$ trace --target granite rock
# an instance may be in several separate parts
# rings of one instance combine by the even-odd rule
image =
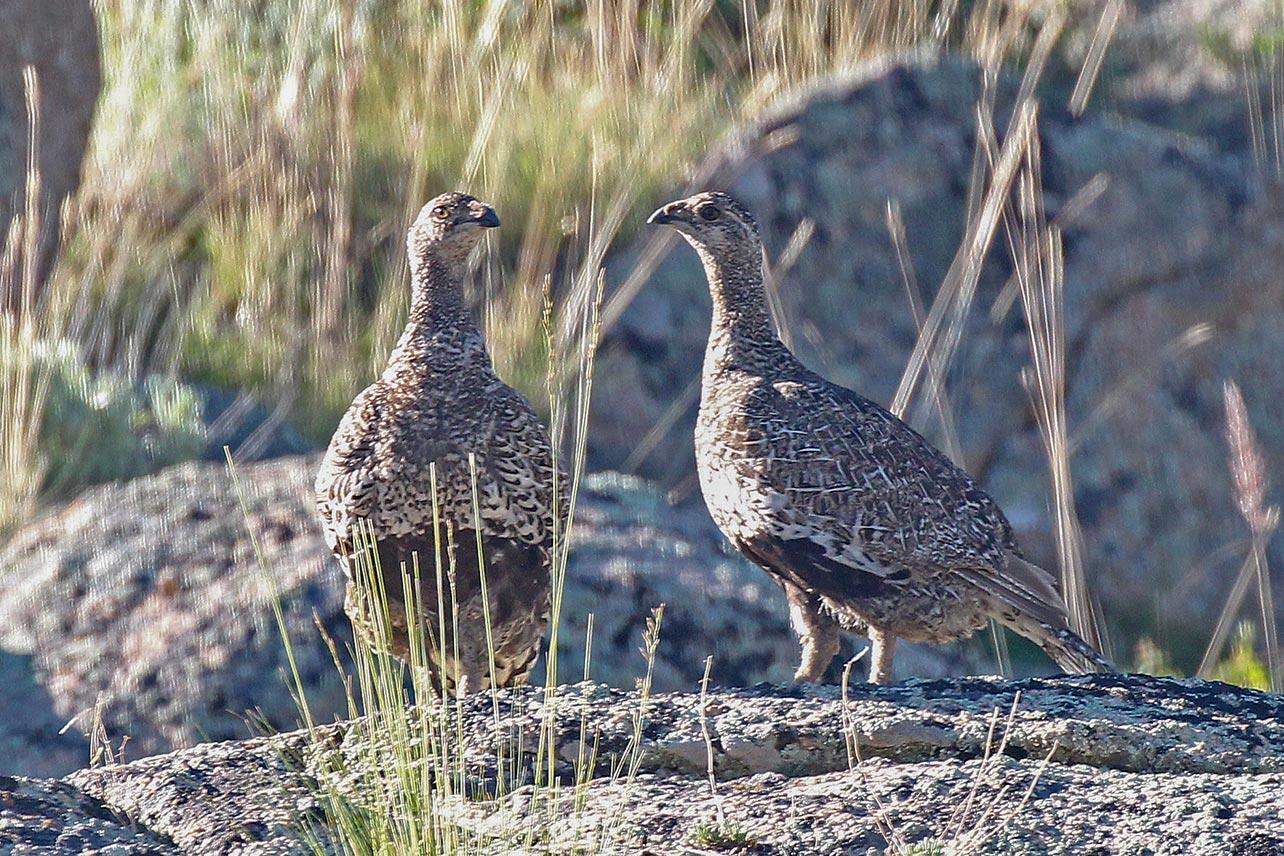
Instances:
[[[442,801],[443,821],[497,853],[563,853],[594,839],[602,852],[640,854],[735,852],[763,854],[881,854],[932,841],[947,852],[1058,854],[1271,854],[1284,852],[1284,703],[1280,697],[1213,683],[1117,675],[1007,682],[993,678],[907,682],[889,687],[852,686],[845,702],[838,688],[790,689],[768,686],[648,697],[589,683],[558,688],[551,718],[562,776],[583,772],[584,791],[569,788],[554,812],[541,808],[534,851],[522,848],[514,833],[536,794],[530,784],[487,800]],[[327,774],[340,787],[369,754],[360,729],[350,722],[250,741],[209,744],[128,764],[81,771],[62,781],[0,780],[0,835],[31,836],[43,809],[70,798],[87,807],[78,810],[156,847],[192,852],[270,854],[305,852],[299,830],[311,827],[316,840],[331,847],[321,784]],[[525,689],[469,698],[458,715],[471,774],[484,778],[497,748],[541,727],[546,699],[542,689]],[[626,752],[640,711],[642,740],[634,777],[612,775],[612,762]],[[582,723],[596,735],[599,764],[576,765]],[[716,785],[705,775],[707,754],[712,754]],[[706,716],[709,742],[702,735],[701,710]]]

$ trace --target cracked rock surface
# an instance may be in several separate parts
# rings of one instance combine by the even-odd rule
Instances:
[[[889,687],[851,686],[846,703],[837,687],[788,689],[767,685],[741,689],[655,695],[646,701],[638,773],[631,782],[610,772],[633,735],[639,696],[592,682],[560,688],[553,704],[559,775],[569,783],[577,765],[582,722],[598,748],[598,762],[588,774],[582,809],[569,798],[539,815],[536,852],[572,852],[591,838],[615,853],[869,854],[929,840],[983,853],[1284,854],[1284,698],[1216,683],[1111,675],[1012,682],[991,678],[907,682]],[[323,770],[341,771],[337,781],[351,781],[368,755],[352,722],[317,729],[242,742],[211,743],[125,765],[81,771],[61,781],[0,779],[0,852],[82,852],[59,842],[58,835],[77,835],[105,852],[304,853],[297,834],[303,822],[325,825],[316,787]],[[498,726],[489,694],[466,699],[461,722],[471,778],[485,783],[494,763],[497,732],[503,745],[533,747],[545,712],[542,689],[500,692]],[[530,785],[492,800],[451,803],[444,809],[467,835],[485,837],[493,853],[523,852],[504,834],[525,818],[534,792]],[[705,772],[710,745],[717,782],[712,789]],[[114,835],[129,849],[110,852]],[[701,707],[711,740],[702,737]]]

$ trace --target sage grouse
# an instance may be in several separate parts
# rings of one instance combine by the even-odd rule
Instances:
[[[1065,607],[1049,574],[1021,557],[1004,514],[970,477],[911,428],[878,405],[807,370],[779,339],[769,318],[763,284],[762,248],[754,217],[741,205],[723,193],[703,193],[661,207],[647,222],[672,226],[693,246],[703,263],[712,295],[713,319],[703,367],[702,394],[695,436],[699,480],[709,510],[722,531],[743,554],[762,567],[784,588],[803,653],[796,681],[819,682],[838,649],[840,628],[861,632],[872,641],[870,680],[882,684],[890,678],[895,638],[937,643],[967,637],[993,617],[1036,643],[1068,672],[1109,669],[1104,659],[1069,629]]]
[[[554,509],[554,457],[549,435],[526,400],[496,377],[482,336],[466,304],[462,283],[467,259],[486,228],[500,225],[495,210],[467,194],[446,192],[423,207],[407,235],[411,274],[411,301],[408,323],[381,377],[357,396],[335,432],[316,480],[316,494],[328,545],[342,559],[349,582],[346,609],[358,632],[373,633],[355,559],[359,526],[374,536],[392,627],[391,650],[405,660],[410,653],[401,568],[420,569],[422,627],[434,679],[441,688],[468,692],[490,686],[490,663],[478,553],[479,520],[494,650],[495,683],[502,686],[525,682],[536,658],[548,620]],[[435,519],[430,469],[435,464],[437,490]],[[565,477],[557,471],[558,494],[564,498]],[[450,586],[437,587],[438,567]],[[475,494],[469,456],[475,459]]]

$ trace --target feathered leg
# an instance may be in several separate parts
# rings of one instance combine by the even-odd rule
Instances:
[[[889,632],[871,627],[867,631],[871,646],[871,657],[869,679],[871,683],[882,685],[890,683],[895,646],[896,637]]]
[[[840,647],[839,624],[825,613],[818,598],[791,586],[786,586],[785,590],[789,604],[791,625],[799,637],[802,649],[800,665],[794,676],[794,683],[819,683],[833,658],[837,655]]]

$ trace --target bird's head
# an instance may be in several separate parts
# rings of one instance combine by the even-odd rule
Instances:
[[[719,192],[703,192],[667,204],[656,210],[648,219],[649,224],[670,226],[676,230],[699,252],[708,254],[716,259],[723,259],[746,252],[756,258],[762,253],[757,223],[747,208],[725,193]]]
[[[458,192],[447,192],[438,196],[423,206],[409,231],[408,238],[408,252],[413,267],[421,264],[431,254],[450,264],[461,264],[480,239],[485,229],[500,226],[500,221],[493,208],[470,195]]]

